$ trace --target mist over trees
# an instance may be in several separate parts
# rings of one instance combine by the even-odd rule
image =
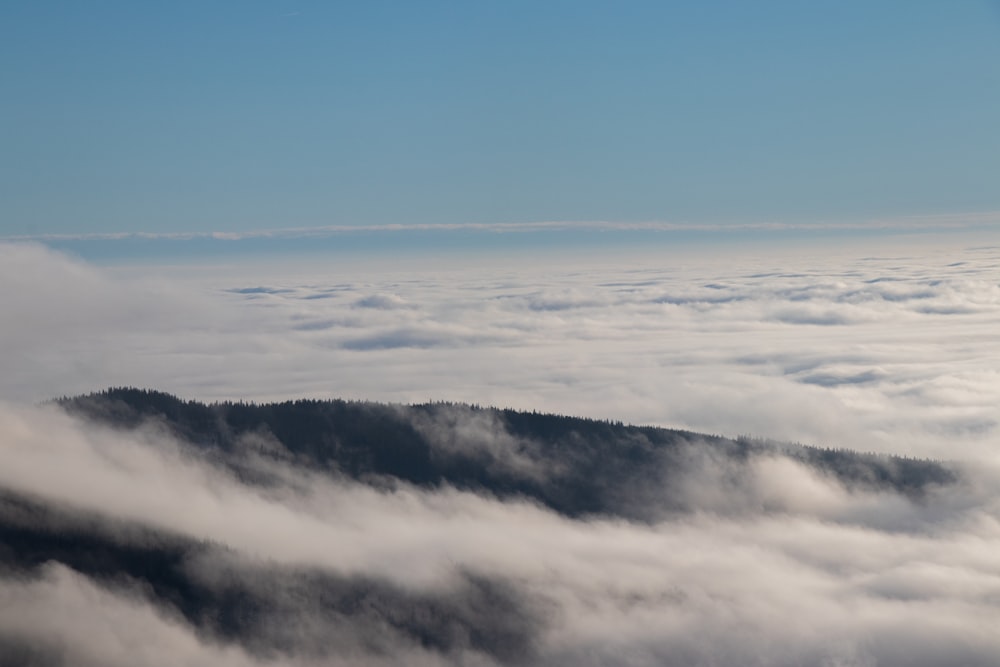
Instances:
[[[934,665],[892,639],[895,625],[859,645],[852,611],[921,596],[919,584],[906,583],[905,596],[892,555],[898,539],[913,540],[948,529],[970,507],[964,470],[953,464],[571,417],[449,403],[406,405],[340,400],[205,404],[150,390],[123,387],[58,400],[39,409],[43,426],[3,417],[20,462],[39,456],[13,472],[0,472],[0,606],[19,611],[0,614],[0,663],[20,665],[320,665],[746,665],[844,664],[873,655],[879,664]],[[843,585],[844,604],[828,621],[843,636],[833,643],[801,634],[786,622],[798,604],[825,610],[834,598],[816,592]],[[885,557],[886,593],[842,576],[852,559]],[[958,651],[965,664],[989,664],[992,643]],[[836,544],[874,539],[885,542],[830,558]],[[953,629],[930,625],[924,641],[954,640]],[[731,589],[723,573],[732,567],[743,583]],[[752,610],[763,604],[773,609],[778,624]],[[994,607],[982,601],[971,604],[981,618]],[[708,630],[707,638],[685,629],[689,623]]]
[[[240,466],[239,452],[251,440],[271,455],[359,480],[395,480],[430,488],[446,485],[503,498],[526,497],[566,516],[612,515],[635,520],[654,518],[667,511],[683,509],[683,502],[670,489],[707,458],[738,466],[757,456],[785,456],[802,463],[849,486],[889,490],[918,497],[929,487],[955,482],[955,472],[940,462],[774,442],[754,437],[729,438],[663,428],[625,425],[619,422],[447,403],[405,405],[337,400],[299,400],[268,404],[223,402],[208,405],[156,391],[125,387],[57,401],[68,412],[120,428],[134,428],[145,423],[161,426],[180,439],[226,457],[236,470]]]

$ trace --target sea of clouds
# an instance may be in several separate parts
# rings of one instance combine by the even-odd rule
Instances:
[[[0,399],[29,402],[116,385],[152,386],[187,398],[269,400],[336,397],[408,402],[451,400],[668,426],[726,435],[749,434],[821,445],[954,459],[991,454],[1000,421],[1000,246],[882,242],[871,247],[818,244],[805,249],[658,250],[633,253],[440,256],[424,253],[398,257],[212,261],[180,266],[94,266],[32,244],[0,244],[0,311],[5,315],[0,340],[5,359],[0,381]]]
[[[184,563],[185,575],[209,588],[232,587],[269,600],[275,612],[258,634],[233,641],[196,626],[135,582],[98,580],[54,561],[29,576],[0,571],[0,643],[27,664],[122,665],[826,665],[995,665],[1000,659],[1000,479],[995,468],[1000,399],[1000,247],[896,247],[707,253],[653,252],[622,257],[439,257],[317,262],[266,261],[154,267],[97,267],[33,244],[0,244],[0,348],[0,489],[60,510],[63,524],[41,529],[102,531],[123,545],[151,539],[140,527],[214,545]],[[850,489],[789,459],[765,457],[740,471],[742,482],[708,464],[680,490],[692,511],[651,521],[563,516],[524,500],[503,500],[448,488],[372,487],[265,456],[247,459],[273,483],[248,485],[209,457],[151,427],[125,432],[108,430],[31,402],[113,385],[139,385],[174,392],[186,398],[268,400],[304,396],[409,401],[447,399],[686,428],[709,433],[762,435],[817,444],[965,461],[963,481],[916,499],[885,491]],[[322,613],[329,590],[348,590],[360,580],[384,602],[352,615]],[[419,625],[430,609],[451,621],[447,642],[428,645],[401,630],[400,613]],[[469,431],[501,460],[513,439],[495,424],[449,424],[451,434]],[[14,505],[0,503],[5,523],[23,522]]]

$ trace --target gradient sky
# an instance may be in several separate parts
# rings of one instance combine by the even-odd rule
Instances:
[[[325,2],[275,0],[248,2],[5,2],[0,21],[0,142],[0,236],[121,232],[237,231],[335,225],[436,224],[593,220],[713,223],[862,221],[878,217],[1000,211],[1000,10],[995,2],[820,2]]]

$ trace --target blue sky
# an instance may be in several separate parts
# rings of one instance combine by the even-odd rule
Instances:
[[[266,2],[6,2],[0,22],[0,61],[3,157],[0,166],[0,237],[53,234],[219,232],[334,226],[522,223],[544,221],[652,221],[699,224],[855,222],[898,217],[1000,211],[1000,7],[990,2],[366,2],[336,3],[283,0]]]

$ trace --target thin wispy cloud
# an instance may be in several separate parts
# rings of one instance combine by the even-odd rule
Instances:
[[[378,234],[406,232],[448,232],[511,233],[592,231],[607,232],[693,232],[713,234],[755,232],[806,232],[953,231],[985,229],[1000,223],[1000,211],[903,216],[854,220],[837,220],[800,222],[766,221],[735,223],[716,223],[673,221],[623,221],[581,220],[524,222],[339,225],[308,227],[286,227],[270,229],[211,231],[49,233],[0,236],[0,241],[28,241],[47,242],[140,240],[181,241],[199,240],[236,241],[252,239],[290,239],[333,236],[347,234]]]

